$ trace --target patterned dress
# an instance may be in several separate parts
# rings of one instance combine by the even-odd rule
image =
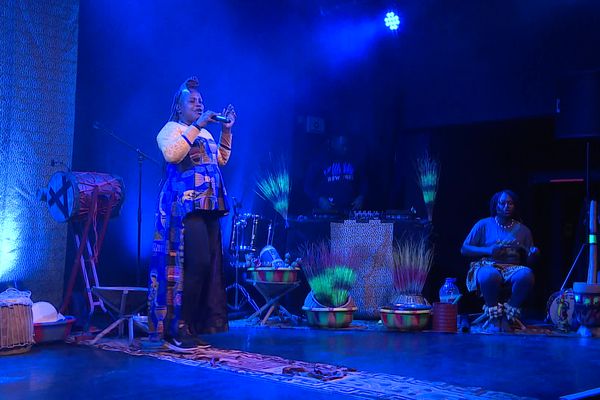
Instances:
[[[177,334],[180,320],[183,292],[184,229],[183,222],[186,215],[199,210],[215,213],[221,216],[227,214],[229,208],[226,192],[219,166],[226,164],[230,156],[231,134],[222,134],[219,146],[208,131],[171,121],[166,124],[156,139],[167,161],[166,176],[161,187],[156,218],[149,278],[149,330],[151,339],[160,339],[167,333],[173,336]],[[190,137],[197,135],[191,146],[187,143]]]
[[[528,268],[525,265],[521,265],[533,244],[532,234],[528,227],[516,220],[509,229],[501,227],[495,220],[493,216],[478,221],[474,226],[464,242],[464,245],[468,245],[482,247],[489,247],[503,241],[515,242],[514,247],[507,248],[495,259],[491,257],[485,257],[480,260],[471,263],[467,276],[466,285],[469,291],[478,291],[477,276],[480,269],[486,266],[490,266],[496,269],[501,275],[506,283],[511,277],[511,276],[520,270]]]

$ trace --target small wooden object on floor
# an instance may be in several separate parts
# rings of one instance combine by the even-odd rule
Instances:
[[[91,343],[94,344],[103,337],[117,327],[119,328],[119,336],[123,337],[123,326],[126,321],[128,325],[128,342],[130,346],[133,341],[134,335],[134,315],[146,306],[148,289],[140,287],[93,287],[92,290],[96,296],[103,300],[104,304],[117,313],[117,319],[110,325],[96,336]]]

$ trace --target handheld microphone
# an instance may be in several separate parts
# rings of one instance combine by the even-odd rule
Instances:
[[[227,118],[227,117],[219,115],[216,115],[211,118],[213,121],[225,123],[229,123],[232,121]]]

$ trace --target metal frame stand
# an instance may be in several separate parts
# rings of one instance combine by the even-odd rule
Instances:
[[[225,288],[226,292],[234,290],[234,304],[227,304],[229,308],[235,311],[239,311],[246,303],[250,305],[256,312],[260,309],[249,293],[239,282],[239,264],[236,258],[236,261],[230,264],[235,268],[235,282]]]
[[[90,234],[90,229],[92,225],[96,226],[95,215],[98,208],[98,189],[96,188],[92,191],[91,206],[87,219],[80,233],[81,224],[77,222],[70,222],[74,233],[77,252],[72,268],[63,303],[60,308],[61,313],[65,312],[69,306],[73,290],[79,269],[81,269],[90,308],[89,315],[93,314],[95,307],[99,307],[105,312],[107,311],[101,299],[97,298],[95,299],[91,289],[94,286],[99,286],[99,282],[96,267],[107,229],[108,222],[113,208],[116,203],[116,198],[111,196],[107,208],[108,212],[104,215],[97,215],[96,218],[103,217],[102,227],[99,232],[94,231],[95,236]],[[94,240],[94,245],[91,244],[91,239]]]
[[[93,255],[89,238],[87,238],[86,241],[87,256],[81,255],[80,262],[83,278],[90,307],[89,312],[90,317],[94,312],[96,307],[100,307],[102,311],[106,312],[107,310],[102,299],[96,297],[92,291],[92,287],[101,285],[99,283],[97,272],[95,258]],[[81,240],[79,234],[74,234],[75,238],[75,245],[79,248],[81,244]],[[86,257],[89,264],[89,268],[86,263]]]
[[[144,299],[147,295],[147,289],[139,287],[93,287],[94,294],[100,298],[108,294],[105,292],[121,292],[120,301],[112,303],[109,298],[105,298],[104,303],[117,313],[116,320],[101,332],[92,340],[91,344],[97,343],[100,339],[113,330],[118,327],[119,331],[119,337],[123,337],[124,331],[124,325],[127,321],[128,329],[128,344],[131,345],[134,338],[134,323],[137,323],[134,318],[137,313],[147,305],[145,301],[139,302],[140,294]],[[134,304],[128,301],[130,293],[138,296],[138,304]],[[148,328],[138,323],[143,330]]]
[[[252,247],[255,240],[258,220],[254,218],[251,233],[251,242],[247,247],[243,243],[242,230],[247,224],[245,220],[240,220],[236,202],[234,197],[234,214],[232,220],[232,226],[230,248],[233,258],[230,264],[235,270],[235,282],[225,288],[226,292],[234,291],[234,300],[233,304],[227,303],[227,305],[231,310],[238,311],[247,303],[256,311],[260,309],[249,293],[240,283],[240,269],[245,267],[245,260],[240,263],[239,259],[242,254],[245,258],[246,254],[251,254],[255,251]],[[269,229],[269,234],[272,232]]]
[[[286,318],[293,323],[297,323],[300,318],[292,314],[280,304],[281,298],[299,286],[301,281],[291,282],[265,282],[250,280],[248,280],[264,298],[266,302],[264,305],[248,318],[249,321],[255,318],[260,318],[263,312],[267,311],[265,315],[261,320],[260,325],[265,325],[273,313],[277,314],[282,322],[284,322]]]

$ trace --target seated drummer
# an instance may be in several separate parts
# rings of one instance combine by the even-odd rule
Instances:
[[[534,274],[528,266],[534,263],[539,253],[539,249],[534,246],[531,232],[529,228],[520,222],[518,196],[510,190],[504,190],[493,195],[490,202],[490,210],[491,216],[478,221],[471,230],[464,242],[461,250],[461,254],[479,259],[472,262],[467,277],[467,287],[469,291],[479,291],[485,300],[484,310],[490,321],[484,326],[490,332],[510,330],[511,323],[520,315],[520,306],[534,285]],[[510,298],[504,303],[500,302],[500,292],[503,285],[510,286]]]
[[[348,137],[341,135],[336,135],[329,140],[327,151],[323,154],[317,155],[310,165],[306,176],[304,188],[306,193],[312,201],[312,205],[316,212],[338,214],[347,214],[350,210],[362,210],[367,189],[367,184],[364,174],[364,168],[359,157],[351,152]]]

